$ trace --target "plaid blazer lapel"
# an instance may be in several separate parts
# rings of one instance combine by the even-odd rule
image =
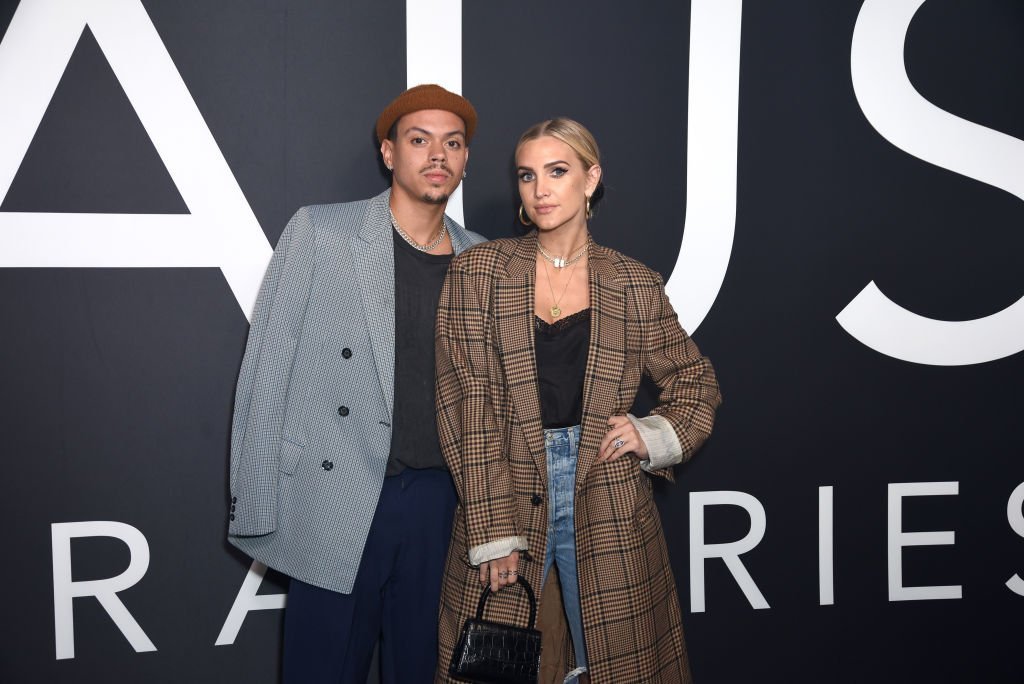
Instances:
[[[379,380],[389,413],[393,413],[394,379],[395,300],[394,281],[394,259],[390,217],[388,210],[390,189],[371,200],[358,235],[352,242],[355,270],[358,275],[360,293]]]
[[[520,427],[524,431],[525,439],[542,480],[546,481],[546,458],[539,401],[534,339],[534,319],[536,236],[535,231],[517,242],[515,250],[506,264],[505,274],[496,273],[494,312],[501,363],[504,370],[507,387]]]
[[[589,256],[589,279],[591,310],[591,334],[584,382],[581,437],[576,476],[576,488],[579,492],[596,457],[599,445],[607,430],[607,420],[618,408],[619,391],[622,381],[625,364],[625,287],[617,280],[617,271],[604,248],[594,245]]]

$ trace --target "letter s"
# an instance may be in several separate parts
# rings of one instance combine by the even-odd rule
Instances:
[[[853,36],[851,58],[852,82],[857,99],[870,124],[889,142],[917,158],[1006,191],[1024,201],[1024,141],[961,119],[929,103],[915,90],[908,77],[903,59],[906,34],[912,19],[925,0],[865,0],[858,17]],[[901,360],[930,365],[955,366],[989,362],[1024,351],[1024,297],[1000,312],[969,321],[943,321],[926,318],[905,309],[887,298],[872,280],[836,318],[849,334],[876,351]]]

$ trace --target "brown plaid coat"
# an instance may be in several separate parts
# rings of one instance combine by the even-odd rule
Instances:
[[[594,245],[589,256],[591,338],[584,385],[582,431],[576,480],[576,538],[581,601],[590,672],[594,683],[690,682],[679,603],[650,479],[633,457],[596,465],[596,455],[609,416],[628,412],[645,373],[662,389],[657,412],[674,426],[687,459],[709,435],[720,396],[713,367],[681,328],[664,292],[660,275],[614,250]],[[534,353],[534,302],[536,233],[517,239],[501,239],[474,247],[453,260],[440,298],[437,327],[437,384],[438,424],[442,447],[458,491],[459,503],[448,557],[440,611],[439,682],[447,680],[447,665],[465,619],[473,615],[482,589],[478,569],[469,566],[468,549],[490,541],[523,534],[528,540],[530,557],[520,562],[520,573],[539,591],[548,520],[546,465]],[[489,599],[487,618],[524,625],[528,617],[524,594],[512,587]],[[671,470],[657,473],[671,480]]]

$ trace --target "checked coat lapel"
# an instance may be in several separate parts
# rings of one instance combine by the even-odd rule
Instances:
[[[358,235],[352,242],[355,270],[358,276],[360,293],[363,301],[363,309],[382,392],[386,402],[389,415],[393,415],[394,397],[394,357],[395,319],[394,259],[391,222],[388,210],[390,191],[386,191],[371,200]]]
[[[534,339],[534,312],[537,239],[534,231],[518,242],[514,253],[507,263],[505,274],[497,279],[495,289],[495,314],[501,358],[511,399],[535,464],[543,481],[547,482],[545,449],[539,401]],[[624,288],[615,278],[615,270],[601,247],[594,247],[589,256],[589,287],[591,311],[590,341],[583,393],[583,421],[575,488],[580,489],[597,455],[597,449],[606,429],[606,421],[616,407],[625,359]]]
[[[536,233],[532,233],[516,243],[516,249],[506,265],[506,273],[496,278],[494,311],[501,362],[504,369],[509,395],[532,457],[543,482],[547,482],[545,450],[539,400],[534,338],[534,312]]]
[[[607,430],[607,419],[616,412],[625,362],[625,331],[624,288],[615,278],[615,270],[602,248],[594,246],[589,252],[589,281],[591,312],[590,344],[584,382],[581,435],[575,485],[577,493],[581,490],[597,455],[599,445]]]

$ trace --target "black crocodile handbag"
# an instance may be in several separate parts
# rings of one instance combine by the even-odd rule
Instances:
[[[482,618],[487,599],[491,592],[489,586],[484,588],[478,606],[475,618],[467,619],[455,649],[449,669],[450,676],[459,680],[481,684],[535,684],[538,676],[541,650],[541,633],[535,629],[536,611],[536,600],[530,584],[520,576],[515,584],[524,590],[530,603],[529,624],[526,628],[494,622]]]

